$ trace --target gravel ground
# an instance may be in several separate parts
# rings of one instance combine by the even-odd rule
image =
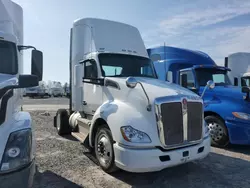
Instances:
[[[26,105],[42,105],[40,104],[45,105],[68,105],[69,103],[69,99],[65,97],[59,97],[43,98],[37,98],[33,99],[28,97],[24,97],[23,99],[23,103]]]
[[[73,188],[84,187],[88,188],[101,187],[119,188],[134,187],[176,187],[180,188],[195,187],[211,187],[215,188],[220,187],[244,187],[249,188],[250,182],[249,176],[250,172],[250,152],[249,147],[231,146],[228,150],[214,148],[207,158],[200,161],[193,162],[179,166],[166,169],[160,172],[138,174],[121,171],[113,175],[109,175],[103,172],[95,162],[94,158],[80,143],[70,136],[64,137],[58,136],[53,125],[53,118],[55,111],[50,111],[50,116],[42,115],[43,111],[30,111],[34,122],[37,148],[36,159],[37,171],[34,183],[34,188]]]

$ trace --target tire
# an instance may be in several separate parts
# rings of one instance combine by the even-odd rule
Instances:
[[[95,138],[95,154],[97,159],[100,166],[105,172],[110,173],[117,171],[118,169],[115,164],[115,159],[113,147],[113,140],[111,132],[107,125],[106,124],[101,126],[100,126],[97,131]],[[107,161],[103,161],[105,160],[105,157]],[[106,142],[106,146],[105,144]]]
[[[229,144],[229,140],[228,131],[223,120],[221,120],[221,118],[214,116],[207,116],[206,115],[205,120],[208,125],[208,127],[210,131],[211,140],[211,144],[214,146],[221,147],[227,147]]]
[[[69,117],[68,113],[66,109],[60,109],[57,111],[55,123],[56,123],[56,128],[59,135],[69,134],[71,133],[71,129],[69,123]]]

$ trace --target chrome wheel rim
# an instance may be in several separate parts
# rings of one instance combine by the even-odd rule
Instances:
[[[99,159],[99,163],[100,162],[102,166],[107,166],[111,163],[113,155],[112,152],[112,148],[111,150],[112,146],[111,143],[109,139],[106,134],[101,134],[98,139],[97,144],[97,154]]]
[[[222,139],[224,134],[225,134],[225,131],[223,127],[219,124],[215,122],[210,122],[209,124],[208,122],[208,126],[210,133],[210,135],[213,140],[217,142],[221,140]]]

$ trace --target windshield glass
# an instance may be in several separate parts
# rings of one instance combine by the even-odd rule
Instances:
[[[17,74],[17,59],[16,48],[14,43],[1,40],[0,41],[0,73],[9,74]]]
[[[228,77],[227,72],[228,71],[213,68],[211,69],[206,68],[204,69],[196,69],[196,75],[198,83],[201,86],[206,86],[207,82],[207,81],[211,80],[214,81],[215,85],[218,86],[232,85]]]
[[[129,77],[127,76],[144,77],[157,78],[150,59],[147,58],[130,55],[116,54],[99,54],[99,59],[102,71],[102,75],[104,76],[113,77]]]

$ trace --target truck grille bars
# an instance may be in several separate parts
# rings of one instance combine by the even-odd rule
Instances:
[[[158,129],[159,134],[161,142],[165,148],[175,148],[193,144],[200,142],[202,140],[203,132],[203,106],[201,101],[194,100],[190,100],[184,97],[180,98],[182,99],[171,101],[167,101],[162,98],[156,99],[155,104],[156,113]]]

